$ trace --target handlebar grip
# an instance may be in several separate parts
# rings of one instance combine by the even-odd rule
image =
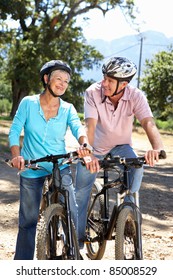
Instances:
[[[7,164],[8,165],[11,167],[13,167],[13,165],[10,159],[5,159],[5,161]]]
[[[5,162],[11,167],[13,167],[13,164],[11,160],[9,159],[5,159]],[[26,166],[31,163],[30,162],[29,160],[25,160],[24,163],[25,167]]]
[[[79,154],[75,151],[71,152],[67,154],[70,155],[72,154],[73,157],[79,156],[77,155]]]
[[[161,150],[159,155],[159,159],[166,159],[167,155],[166,157],[166,152],[163,150]]]

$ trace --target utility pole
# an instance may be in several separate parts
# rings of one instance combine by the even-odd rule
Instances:
[[[141,34],[140,43],[140,51],[139,58],[138,73],[137,86],[139,89],[140,83],[140,79],[141,69],[142,55],[143,43],[143,39],[144,39]]]
[[[138,89],[140,85],[140,79],[141,69],[142,55],[143,43],[143,39],[144,39],[141,34],[139,34],[140,36],[140,49],[139,58],[138,71],[137,86]],[[135,116],[134,121],[134,130],[137,130],[137,120]]]

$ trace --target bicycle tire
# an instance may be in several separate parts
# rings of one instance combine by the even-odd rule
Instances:
[[[68,229],[66,223],[67,219],[65,211],[62,205],[58,204],[52,204],[42,213],[41,218],[37,226],[37,236],[36,251],[36,255],[38,260],[48,260],[55,259],[66,260],[70,259],[79,260],[80,258],[78,242],[74,225],[72,221],[71,222],[72,238],[72,242],[74,250],[74,254],[71,256],[69,255],[68,236]]]
[[[90,206],[91,207],[92,206],[92,202],[94,198],[95,194],[97,194],[102,189],[101,185],[97,182],[95,182],[92,188],[89,205],[88,212],[90,214],[87,219],[87,222],[86,231],[89,241],[89,242],[86,243],[87,255],[91,260],[98,260],[102,259],[103,256],[106,248],[106,245],[107,241],[103,239],[103,227],[102,218],[104,211],[104,199],[103,195],[100,195],[98,199],[95,202],[91,210]],[[97,228],[99,232],[96,233],[92,227],[91,228],[90,223],[95,223]],[[90,242],[90,239],[97,238],[98,236],[98,241],[92,242],[93,241]]]
[[[116,225],[115,248],[115,259],[118,260],[135,260],[139,259],[137,254],[138,250],[137,239],[137,234],[136,221],[133,210],[129,207],[126,207],[121,210],[118,216],[117,222]]]

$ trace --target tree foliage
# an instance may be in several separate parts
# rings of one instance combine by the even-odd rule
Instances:
[[[168,51],[162,51],[157,53],[151,61],[146,60],[144,73],[144,78],[142,79],[142,83],[141,88],[146,94],[150,104],[151,108],[157,117],[162,120],[167,120],[173,117],[173,47],[171,46]]]
[[[89,1],[77,0],[22,0],[0,0],[0,22],[2,26],[0,30],[0,44],[1,50],[0,61],[0,65],[6,73],[6,79],[11,81],[12,98],[13,104],[11,114],[13,117],[20,101],[25,96],[40,91],[39,70],[44,63],[52,59],[61,59],[69,63],[73,71],[73,78],[71,84],[70,89],[65,96],[68,100],[72,100],[77,109],[81,103],[81,94],[88,83],[84,81],[81,77],[82,72],[84,68],[88,69],[92,69],[94,65],[100,67],[99,61],[104,57],[91,46],[88,45],[83,35],[81,27],[76,25],[77,16],[82,15],[86,16],[87,12],[94,9],[99,9],[105,15],[109,10],[113,9],[118,5],[131,16],[134,4],[132,0]],[[7,25],[7,20],[13,20],[14,26]]]

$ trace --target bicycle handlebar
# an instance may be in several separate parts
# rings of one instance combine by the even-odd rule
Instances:
[[[144,164],[146,163],[145,158],[144,156],[135,158],[121,158],[118,156],[111,158],[106,158],[102,160],[99,160],[100,167],[104,169],[105,168],[112,167],[118,164],[129,166],[132,166],[136,168],[140,167]],[[161,150],[159,155],[159,159],[166,159],[166,152],[163,150]]]
[[[115,164],[120,164],[128,166],[141,167],[144,163],[145,165],[145,158],[144,156],[135,158],[120,158],[118,155],[117,157],[111,158],[106,158],[102,160],[99,160],[100,167],[102,168],[106,168],[117,165]],[[48,155],[44,157],[36,159],[26,160],[25,161],[24,166],[28,168],[32,168],[32,164],[35,164],[41,162],[49,162],[56,163],[58,159],[63,159],[67,159],[66,161],[64,160],[63,163],[64,164],[69,163],[78,158],[78,154],[76,151],[74,151],[64,154],[54,155]],[[166,157],[166,152],[163,150],[161,150],[159,155],[159,159],[165,159]],[[5,161],[9,166],[13,167],[11,160],[7,159]]]
[[[26,160],[25,159],[24,165],[29,168],[29,166],[33,165],[31,164],[36,164],[40,162],[49,162],[56,163],[58,159],[69,159],[65,162],[64,160],[63,164],[68,163],[69,163],[73,160],[77,159],[78,155],[79,154],[75,151],[72,152],[66,153],[67,154],[52,155],[48,155],[44,157],[36,159]],[[13,167],[11,160],[7,159],[5,161],[9,166]]]

